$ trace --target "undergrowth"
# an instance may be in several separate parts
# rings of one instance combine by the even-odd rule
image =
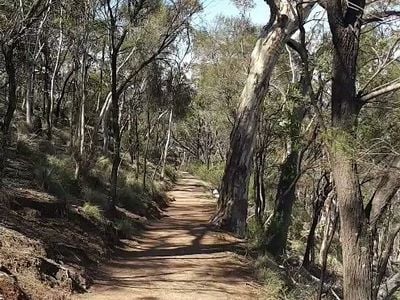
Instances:
[[[98,222],[102,222],[104,219],[104,215],[102,210],[99,206],[91,204],[92,203],[86,202],[85,203],[82,208],[83,211],[86,215],[87,216],[93,220],[97,221]]]
[[[108,207],[109,177],[113,163],[109,157],[101,156],[96,162],[84,178],[75,179],[75,163],[71,156],[63,153],[56,153],[55,148],[50,142],[42,140],[35,144],[26,136],[21,135],[16,145],[18,154],[22,157],[34,158],[33,171],[34,180],[37,186],[60,200],[81,206],[83,213],[91,220],[104,221],[104,213]],[[122,163],[119,170],[119,177],[117,191],[117,206],[121,207],[138,215],[152,218],[157,217],[158,207],[163,207],[167,201],[163,190],[170,187],[178,178],[177,172],[172,166],[166,166],[165,171],[166,183],[156,182],[150,186],[143,187],[141,180],[142,175],[136,176],[136,171],[130,164]],[[130,220],[119,217],[113,221],[115,228],[126,236],[133,234],[138,227]],[[152,172],[148,172],[150,176]]]
[[[114,221],[114,225],[117,230],[124,236],[122,237],[128,238],[138,233],[138,229],[136,225],[130,220],[126,219],[118,219]]]
[[[188,172],[198,177],[202,180],[207,182],[211,184],[213,188],[218,188],[221,182],[224,170],[224,163],[215,164],[207,168],[207,165],[203,164],[194,163],[187,166],[186,169]]]

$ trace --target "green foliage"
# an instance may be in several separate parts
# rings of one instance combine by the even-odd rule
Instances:
[[[140,215],[152,215],[152,210],[155,204],[155,199],[160,192],[156,186],[151,189],[146,187],[146,188],[143,187],[141,182],[138,181],[132,177],[131,177],[126,180],[121,180],[117,191],[118,205],[128,210],[136,213]]]
[[[30,156],[32,157],[35,153],[32,148],[31,146],[26,139],[18,139],[16,145],[16,152],[21,155],[26,156]]]
[[[166,165],[164,170],[166,178],[170,180],[172,183],[176,183],[178,179],[178,174],[175,168],[169,165]]]
[[[118,219],[114,221],[114,225],[117,230],[118,231],[123,234],[123,236],[128,238],[129,237],[135,234],[137,234],[138,230],[138,229],[133,222],[127,219]]]
[[[97,161],[95,165],[91,171],[91,174],[96,177],[100,178],[103,182],[108,182],[109,180],[109,175],[111,174],[112,166],[112,162],[110,158],[104,156],[100,156]]]
[[[135,211],[143,214],[152,198],[150,192],[143,188],[139,182],[135,184],[127,185],[122,187],[118,189],[118,204],[127,209],[131,211]]]
[[[81,192],[81,186],[78,180],[74,177],[75,168],[74,164],[72,160],[69,156],[48,156],[47,159],[48,166],[53,170],[56,179],[61,185],[68,194],[75,196],[80,196]]]
[[[100,206],[101,207],[106,207],[108,199],[108,196],[105,194],[97,190],[93,189],[89,187],[84,187],[82,190],[82,195],[83,199],[89,203],[93,203]]]
[[[66,199],[69,195],[76,196],[76,197],[80,196],[81,188],[79,182],[74,177],[74,169],[72,161],[69,157],[47,156],[45,160],[39,160],[36,164],[34,171],[35,178],[39,185],[44,189],[50,193],[62,199]]]
[[[95,220],[98,222],[100,222],[104,220],[104,217],[103,212],[99,206],[91,204],[92,203],[86,202],[82,208],[83,212],[90,218],[93,220]]]
[[[187,171],[192,174],[199,177],[201,179],[206,182],[211,183],[211,184],[214,188],[218,188],[221,182],[224,170],[225,163],[221,162],[222,163],[215,164],[209,168],[204,164],[198,163],[192,164],[186,167]]]
[[[319,285],[315,283],[317,282],[305,282],[296,286],[289,290],[286,294],[286,299],[291,300],[293,300],[314,299],[317,294]],[[330,299],[327,296],[326,299]]]
[[[396,300],[400,300],[400,292],[396,292],[393,296],[394,299]]]
[[[42,154],[47,154],[52,155],[56,154],[56,152],[55,147],[53,143],[47,140],[40,140],[38,144],[39,150]]]
[[[34,173],[35,179],[41,188],[42,188],[49,193],[53,195],[62,200],[65,200],[67,196],[67,193],[63,186],[60,182],[58,178],[55,174],[54,170],[47,166],[39,166],[35,168]]]
[[[276,268],[274,260],[267,256],[259,256],[255,263],[255,267],[257,271],[257,275],[263,283],[263,287],[264,294],[263,292],[264,299],[269,300],[276,300],[283,299],[283,295],[285,295],[288,288],[282,274],[273,269]]]
[[[246,236],[249,242],[248,246],[252,249],[260,249],[264,246],[265,234],[265,228],[254,219],[256,218],[251,218],[248,223],[247,230],[247,234]]]

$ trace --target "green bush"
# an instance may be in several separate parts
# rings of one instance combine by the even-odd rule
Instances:
[[[204,164],[193,164],[187,167],[187,171],[192,174],[209,183],[215,188],[218,188],[221,182],[224,170],[224,163],[217,163],[219,164],[215,164],[209,168]]]
[[[131,186],[140,185],[137,178],[136,179],[136,174],[133,172],[124,172],[124,171],[122,168],[120,173],[121,173],[119,177],[119,183],[121,187],[126,186]]]
[[[400,300],[400,292],[396,292],[393,296],[394,299],[396,300]]]
[[[178,178],[178,174],[176,170],[172,166],[168,165],[166,165],[165,168],[164,173],[165,171],[165,177],[171,181],[172,183],[176,183]]]
[[[28,142],[24,139],[18,139],[16,143],[16,150],[17,154],[18,154],[26,156],[32,156],[34,153],[33,149],[31,147]]]
[[[78,180],[74,176],[75,168],[74,164],[69,156],[61,157],[51,156],[47,156],[47,162],[50,168],[54,170],[54,174],[57,180],[68,194],[73,195],[79,197],[81,193],[81,187]]]
[[[99,206],[91,204],[92,203],[86,202],[82,208],[82,209],[85,214],[86,215],[93,220],[95,220],[99,222],[101,222],[105,219],[104,218],[103,212]]]
[[[123,234],[124,237],[129,237],[137,233],[138,229],[136,228],[135,224],[127,219],[119,219],[114,221],[114,225],[117,230],[118,231]]]
[[[39,143],[38,148],[39,146],[39,151],[43,153],[54,155],[56,152],[55,146],[49,141],[47,140],[40,140]]]
[[[283,275],[278,272],[273,270],[270,264],[275,264],[273,260],[267,256],[259,256],[255,263],[255,267],[257,271],[257,275],[263,283],[264,289],[263,288],[264,294],[263,292],[264,299],[269,300],[275,300],[282,299],[284,294],[285,296],[287,292],[287,285],[284,279],[283,280]]]
[[[67,192],[65,190],[62,185],[58,180],[57,176],[54,174],[54,170],[50,168],[47,166],[39,166],[35,168],[34,173],[35,179],[41,187],[42,188],[49,193],[57,197],[62,200],[65,200]]]
[[[112,167],[112,161],[107,157],[103,156],[99,158],[91,171],[91,174],[96,177],[100,178],[103,182],[107,182],[109,181],[109,177],[111,173]]]
[[[247,230],[247,236],[249,243],[249,247],[253,249],[261,249],[264,245],[265,230],[262,225],[258,223],[255,219],[256,218],[251,218],[248,223]]]
[[[48,168],[48,166],[37,166],[34,171],[34,175],[36,180],[41,187],[46,190],[48,189],[48,187],[52,182],[52,169]]]
[[[80,196],[81,191],[79,182],[74,178],[74,168],[72,163],[69,157],[61,158],[53,156],[47,156],[46,160],[39,160],[36,165],[34,171],[34,175],[36,180],[40,186],[48,192],[59,198],[64,199],[69,195],[72,195],[78,197]]]
[[[82,195],[84,200],[90,203],[92,203],[100,206],[101,207],[106,207],[108,200],[108,196],[105,194],[97,190],[92,189],[88,187],[84,187],[82,191]]]
[[[151,201],[151,194],[146,190],[137,182],[134,184],[127,185],[118,189],[118,204],[120,205],[128,210],[140,213],[140,214],[144,214],[147,208],[147,204]]]

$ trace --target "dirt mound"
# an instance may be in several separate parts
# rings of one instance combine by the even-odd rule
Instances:
[[[50,219],[36,218],[32,210],[26,216],[11,210],[2,209],[0,215],[2,220],[0,224],[0,267],[4,270],[1,282],[0,294],[3,294],[5,299],[23,299],[21,295],[26,295],[30,299],[65,299],[74,290],[85,290],[90,282],[90,277],[84,268],[92,264],[92,259],[88,260],[88,255],[97,258],[103,257],[107,248],[100,249],[105,246],[101,239],[90,238],[78,229],[76,225],[66,219]],[[20,293],[17,291],[25,291]]]

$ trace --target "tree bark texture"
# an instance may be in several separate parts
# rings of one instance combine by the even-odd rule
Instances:
[[[248,187],[251,170],[255,139],[262,102],[268,90],[269,83],[272,73],[287,40],[296,30],[298,26],[298,19],[290,0],[280,1],[279,12],[270,27],[265,29],[259,38],[252,53],[250,70],[241,97],[241,101],[233,129],[231,133],[230,147],[227,156],[227,160],[221,186],[221,190],[216,213],[212,220],[213,224],[240,236],[245,236],[248,205]],[[308,7],[303,16],[307,16],[312,7]]]
[[[344,14],[340,0],[329,1],[327,8],[329,22],[332,34],[334,50],[333,57],[333,73],[331,103],[332,130],[330,154],[332,171],[337,197],[340,216],[343,265],[343,284],[345,300],[365,300],[372,299],[372,277],[370,252],[371,240],[367,225],[367,220],[364,210],[357,169],[357,164],[352,149],[354,145],[354,136],[357,125],[357,119],[361,105],[356,93],[357,60],[359,48],[359,40],[361,28],[360,18],[362,14],[358,9],[348,7]],[[366,5],[364,0],[360,0],[353,3],[362,8]]]
[[[6,149],[9,142],[9,138],[11,122],[17,105],[17,96],[16,92],[17,88],[16,77],[16,70],[14,62],[14,47],[7,45],[3,45],[2,49],[5,60],[5,67],[7,75],[8,83],[8,98],[7,109],[5,114],[1,125],[0,150],[0,184],[5,166],[6,156]]]

